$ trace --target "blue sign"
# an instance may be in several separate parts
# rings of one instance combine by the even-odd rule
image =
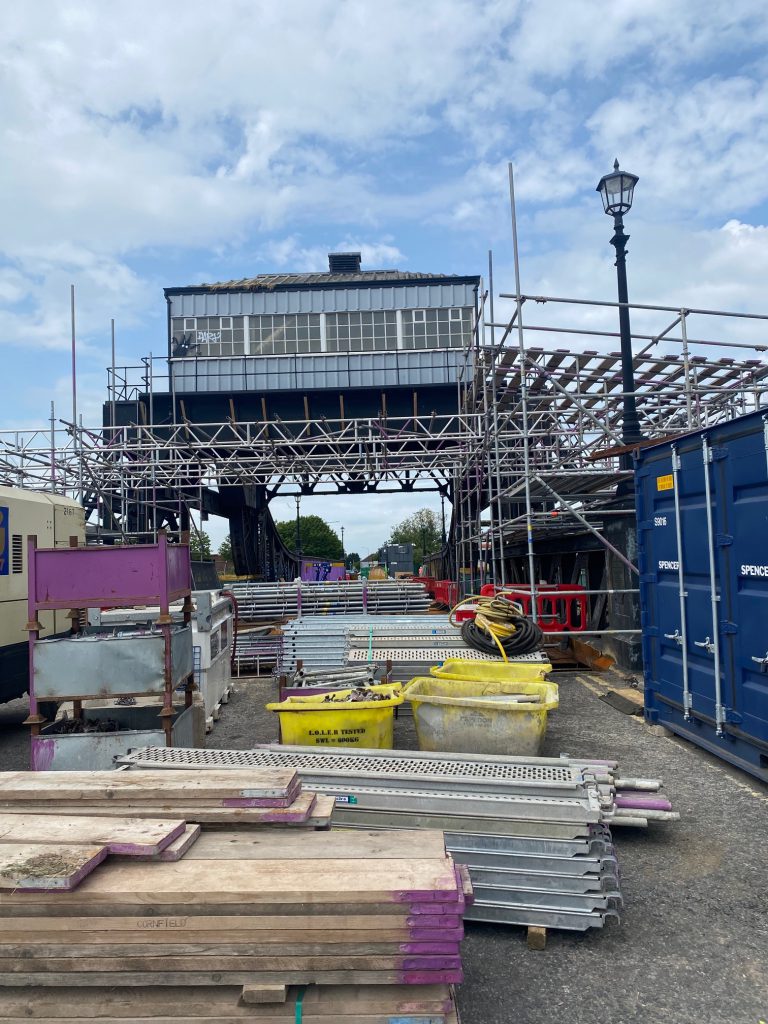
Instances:
[[[0,506],[0,576],[9,575],[9,507]]]

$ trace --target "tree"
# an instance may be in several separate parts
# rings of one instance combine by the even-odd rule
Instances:
[[[228,535],[220,544],[218,553],[219,557],[223,559],[224,563],[224,573],[234,572],[234,560],[232,550],[231,538]]]
[[[414,544],[414,560],[416,564],[424,563],[426,555],[440,550],[442,546],[442,536],[438,518],[432,510],[424,508],[411,515],[393,528],[387,543],[395,544],[410,543]]]
[[[300,516],[299,523],[300,529],[301,551],[302,556],[339,560],[343,557],[343,549],[340,537],[322,518],[316,515]],[[283,542],[291,551],[296,551],[296,523],[295,519],[275,523],[276,527]]]
[[[361,559],[359,554],[355,552],[349,552],[345,558],[345,568],[351,571],[356,571],[359,567]]]
[[[193,530],[190,537],[190,552],[192,561],[207,561],[211,560],[211,555],[210,538],[207,533],[201,531]]]

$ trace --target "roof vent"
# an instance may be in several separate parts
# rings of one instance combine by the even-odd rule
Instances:
[[[359,273],[361,270],[361,252],[351,252],[349,253],[332,253],[328,255],[330,273],[343,274]]]

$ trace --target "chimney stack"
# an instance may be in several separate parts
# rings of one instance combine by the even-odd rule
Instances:
[[[360,273],[361,269],[361,252],[351,252],[349,253],[332,253],[328,255],[330,273],[337,274],[347,274]]]

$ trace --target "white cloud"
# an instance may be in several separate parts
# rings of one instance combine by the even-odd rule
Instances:
[[[292,272],[322,272],[328,270],[328,254],[335,252],[360,252],[362,269],[379,269],[391,267],[405,262],[406,256],[386,238],[376,242],[361,241],[358,237],[347,236],[332,243],[307,246],[296,236],[290,236],[283,239],[271,241],[263,247],[260,257],[276,268],[288,270]]]
[[[588,121],[594,147],[610,152],[611,148],[621,154],[622,167],[636,168],[653,203],[676,218],[691,214],[698,216],[733,211],[741,213],[752,209],[768,197],[768,82],[739,76],[728,78],[712,77],[684,89],[657,90],[643,84],[625,96],[608,101]]]
[[[552,292],[593,292],[610,274],[610,256],[586,211],[596,179],[616,153],[641,176],[640,195],[668,252],[684,252],[690,263],[668,262],[668,277],[648,272],[649,291],[658,298],[672,280],[694,292],[709,287],[720,301],[758,302],[756,274],[741,275],[745,243],[723,238],[691,256],[690,229],[673,226],[680,215],[694,215],[705,233],[734,214],[747,224],[753,206],[767,197],[768,94],[759,60],[768,30],[761,6],[749,0],[663,0],[607,5],[599,0],[576,0],[559,6],[510,0],[393,0],[383,5],[316,0],[221,0],[214,12],[207,0],[108,6],[89,0],[43,0],[6,11],[0,53],[0,193],[5,199],[2,240],[7,266],[0,270],[0,342],[64,350],[68,343],[68,285],[76,281],[83,356],[101,351],[111,315],[123,326],[148,324],[147,348],[163,349],[161,284],[142,269],[143,256],[206,249],[214,269],[232,253],[254,254],[258,269],[321,269],[333,248],[361,249],[366,267],[394,264],[428,270],[462,262],[471,272],[486,244],[508,246],[506,158],[515,160],[522,227],[535,206],[568,205],[561,227],[539,218],[535,235],[521,233],[525,278]],[[432,233],[431,267],[402,236],[423,228]],[[686,278],[687,266],[703,266],[709,286]],[[765,236],[759,234],[747,247],[753,266]],[[632,287],[640,280],[633,251]],[[660,228],[662,208],[673,227]]]

